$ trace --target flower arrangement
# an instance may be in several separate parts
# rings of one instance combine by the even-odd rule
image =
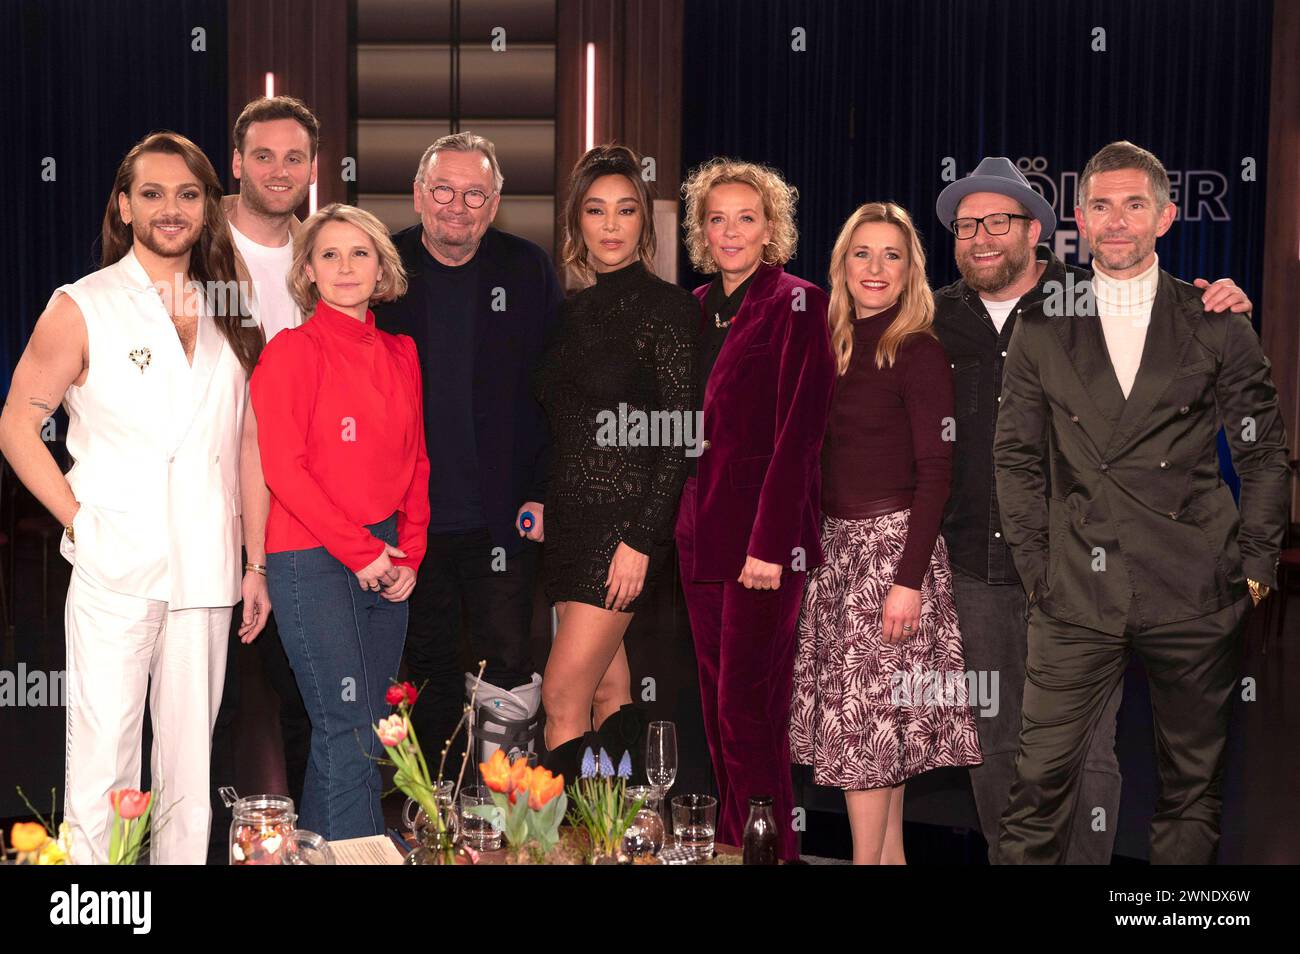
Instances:
[[[108,865],[135,865],[149,840],[152,793],[128,788],[109,792],[109,802],[113,816],[111,824]],[[60,823],[56,836],[51,821],[46,820],[31,804],[19,787],[17,792],[39,821],[14,823],[10,832],[10,839],[18,864],[61,865],[71,863],[71,829],[66,821]],[[51,820],[56,812],[56,800],[52,790]],[[4,857],[3,843],[0,839],[0,857]]]
[[[480,661],[478,679],[461,719],[442,751],[436,778],[431,775],[410,717],[410,711],[418,700],[419,692],[410,682],[396,683],[386,691],[386,702],[397,709],[395,713],[379,722],[374,728],[389,757],[388,763],[396,767],[395,786],[419,805],[433,830],[443,864],[455,864],[456,848],[450,836],[448,820],[438,800],[438,789],[443,780],[446,759],[452,741],[464,725],[472,709],[479,682],[486,664],[486,660]],[[453,812],[470,751],[467,746],[452,794],[451,807]]]
[[[572,809],[571,818],[573,824],[586,830],[595,858],[617,858],[624,834],[644,802],[644,797],[631,802],[626,798],[626,784],[632,773],[630,753],[624,752],[616,771],[606,750],[602,747],[597,758],[589,747],[584,753],[581,765],[581,777],[570,789]]]
[[[502,830],[508,844],[513,851],[519,852],[534,841],[542,854],[550,852],[559,841],[559,827],[565,816],[567,805],[563,775],[554,775],[546,768],[529,766],[522,757],[511,764],[502,749],[496,749],[488,761],[479,765],[485,786],[492,794],[493,805],[480,805],[467,809],[469,813],[483,817]]]

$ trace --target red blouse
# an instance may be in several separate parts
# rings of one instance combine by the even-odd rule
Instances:
[[[321,302],[303,326],[279,332],[265,348],[249,383],[263,471],[272,496],[266,534],[268,553],[322,547],[355,573],[370,564],[382,553],[385,545],[365,528],[398,513],[398,547],[408,555],[391,562],[417,569],[425,551],[430,512],[428,493],[429,464],[425,444],[420,367],[413,339],[377,331],[371,311],[362,322]]]

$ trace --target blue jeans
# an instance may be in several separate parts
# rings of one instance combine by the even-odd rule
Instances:
[[[322,547],[267,554],[268,585],[283,645],[312,724],[310,753],[297,824],[330,840],[383,834],[384,822],[380,802],[382,781],[374,759],[385,755],[372,726],[391,712],[384,696],[400,665],[408,621],[408,603],[384,600],[378,592],[362,590],[354,574]],[[377,538],[396,546],[396,515],[368,528]]]

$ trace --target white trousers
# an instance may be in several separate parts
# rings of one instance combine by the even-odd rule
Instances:
[[[205,864],[211,823],[209,768],[212,732],[222,695],[232,607],[169,610],[167,603],[118,593],[101,587],[73,567],[66,603],[67,685],[65,815],[73,834],[72,860],[79,865],[107,863],[112,812],[108,793],[119,788],[140,788],[142,724],[147,692],[153,733],[151,772],[153,798],[150,864]]]

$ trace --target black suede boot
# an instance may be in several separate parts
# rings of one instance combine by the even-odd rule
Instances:
[[[602,743],[591,731],[582,736],[568,740],[552,750],[547,750],[539,759],[541,765],[556,775],[563,775],[566,788],[578,780],[581,773],[581,763],[585,750],[590,747],[594,756],[598,756],[599,748]]]
[[[625,751],[631,756],[632,774],[628,785],[648,785],[645,767],[648,720],[645,711],[629,702],[605,719],[598,732],[600,743],[607,751],[616,769]]]

